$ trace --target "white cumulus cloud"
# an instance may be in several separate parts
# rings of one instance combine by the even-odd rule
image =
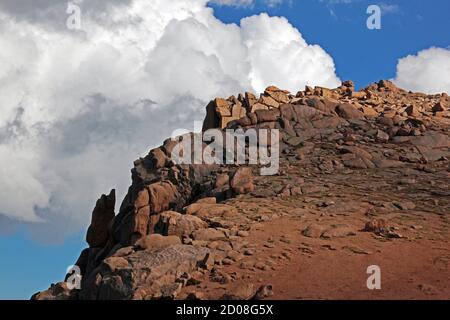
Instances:
[[[433,47],[428,49],[420,51],[417,55],[410,55],[399,60],[397,67],[397,73],[394,82],[400,87],[408,90],[433,94],[447,92],[445,93],[450,93],[450,48],[441,48]]]
[[[32,235],[46,241],[58,241],[86,226],[97,197],[115,187],[123,196],[130,182],[129,171],[133,160],[159,144],[177,128],[192,129],[193,120],[203,120],[205,104],[215,96],[226,96],[247,90],[258,92],[272,84],[295,91],[307,84],[333,87],[339,84],[332,58],[319,46],[307,44],[299,31],[283,18],[270,17],[265,14],[243,19],[240,25],[223,23],[214,17],[212,9],[207,7],[207,0],[113,0],[78,1],[82,14],[82,30],[74,31],[66,29],[66,4],[56,0],[4,0],[0,6],[0,142],[0,221],[26,223]]]
[[[289,90],[294,91],[307,85],[318,85],[332,87],[339,85],[339,80],[335,74],[335,67],[333,59],[319,46],[307,44],[298,30],[292,27],[285,17],[269,17],[266,13],[256,16],[246,18],[241,21],[243,41],[248,49],[248,57],[252,67],[250,75],[252,86],[258,91],[263,90],[268,83],[274,83]]]

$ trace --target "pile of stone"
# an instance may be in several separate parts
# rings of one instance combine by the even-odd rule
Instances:
[[[114,190],[108,195],[104,195],[96,202],[86,240],[90,247],[82,252],[76,264],[80,268],[82,277],[81,290],[70,290],[64,282],[54,285],[48,290],[35,295],[33,299],[175,299],[183,287],[194,282],[196,273],[214,269],[215,262],[234,258],[240,254],[232,245],[235,240],[246,236],[246,231],[227,224],[238,216],[236,209],[220,202],[244,194],[256,194],[252,167],[228,165],[177,165],[171,157],[176,141],[168,139],[161,147],[151,150],[147,156],[136,161],[132,170],[132,184],[117,213],[115,209],[116,199]],[[295,95],[271,85],[258,98],[250,92],[226,99],[217,98],[209,103],[203,129],[243,129],[256,128],[279,129],[282,154],[287,157],[294,155],[303,160],[314,148],[314,141],[326,141],[335,144],[336,159],[324,160],[319,166],[325,170],[335,167],[357,169],[385,168],[401,165],[403,161],[426,163],[450,156],[448,129],[450,122],[450,100],[447,94],[431,95],[406,92],[388,81],[381,81],[357,92],[352,81],[346,81],[336,89],[309,86]],[[407,145],[402,155],[391,155],[382,148],[391,145]],[[309,191],[291,186],[280,191],[280,196],[287,197]],[[368,227],[379,233],[384,233],[384,227]]]

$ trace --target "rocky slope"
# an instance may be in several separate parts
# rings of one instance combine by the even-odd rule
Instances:
[[[34,295],[33,299],[308,299],[349,299],[370,298],[399,299],[450,298],[450,139],[450,100],[447,94],[431,95],[407,92],[385,80],[357,92],[350,80],[335,89],[307,87],[295,95],[271,86],[259,98],[250,93],[224,99],[216,99],[208,105],[203,129],[218,128],[263,128],[280,130],[280,170],[276,176],[260,176],[258,166],[210,165],[176,165],[170,155],[177,142],[170,139],[133,164],[131,186],[116,215],[114,190],[97,201],[87,235],[88,248],[82,252],[76,264],[82,271],[81,290],[69,290],[65,282],[52,285],[48,290]],[[370,264],[380,266],[383,277],[383,290],[367,290],[367,268]]]

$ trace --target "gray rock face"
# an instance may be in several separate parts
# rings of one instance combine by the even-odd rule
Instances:
[[[81,299],[117,300],[124,300],[133,299],[144,300],[168,298],[175,298],[180,287],[176,280],[184,274],[189,274],[196,270],[199,264],[206,254],[210,253],[210,249],[202,247],[196,247],[188,245],[175,245],[155,251],[151,251],[145,250],[136,252],[124,258],[120,258],[122,262],[112,268],[108,263],[108,259],[102,264],[90,283],[86,283],[86,287],[80,292]],[[96,296],[92,298],[91,292],[97,292]]]

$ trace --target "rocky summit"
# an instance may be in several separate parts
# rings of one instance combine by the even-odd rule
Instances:
[[[171,158],[178,141],[170,139],[133,164],[131,185],[117,212],[115,191],[100,197],[95,206],[86,239],[89,246],[74,264],[79,268],[80,286],[73,287],[73,274],[68,274],[65,280],[31,297],[37,300],[73,300],[238,299],[450,299],[450,99],[447,94],[429,95],[404,91],[385,79],[357,92],[352,81],[346,81],[336,89],[309,87],[295,94],[272,86],[258,97],[249,92],[225,99],[216,98],[207,105],[203,130],[214,129],[258,129],[279,130],[279,172],[267,177],[259,174],[259,165],[178,164]],[[381,269],[380,290],[369,285],[373,265]]]

